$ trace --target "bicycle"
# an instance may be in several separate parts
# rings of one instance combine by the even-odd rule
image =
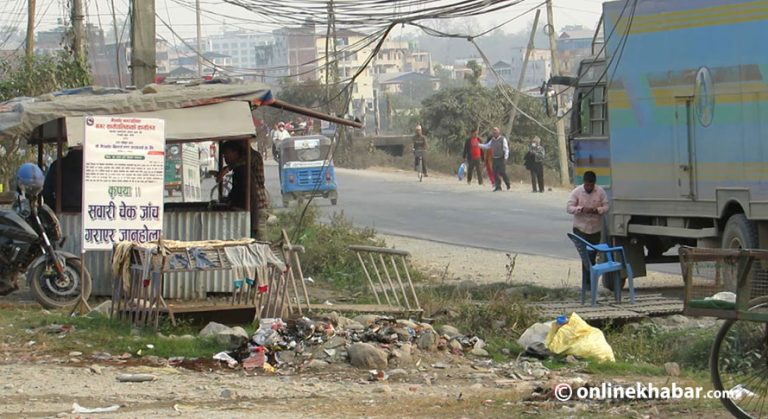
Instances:
[[[723,406],[734,416],[740,418],[755,418],[768,416],[768,385],[768,294],[768,251],[739,249],[699,249],[682,247],[679,252],[685,283],[685,296],[684,315],[709,316],[725,320],[714,338],[709,357],[709,367],[712,384]],[[712,299],[701,299],[706,295],[736,289],[736,302]]]
[[[221,197],[227,197],[231,191],[232,187],[232,173],[228,172],[223,178],[222,182],[217,182],[213,187],[210,192],[210,200],[212,201],[217,200]],[[214,171],[213,177],[217,176],[215,171]]]
[[[423,181],[424,170],[423,163],[424,150],[414,150],[414,155],[416,159],[415,169],[416,169],[419,182]]]

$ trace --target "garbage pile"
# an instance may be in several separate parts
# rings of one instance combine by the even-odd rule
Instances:
[[[555,321],[549,322],[537,323],[529,327],[517,341],[524,350],[525,354],[536,358],[545,359],[553,355],[572,356],[584,359],[592,359],[602,362],[615,362],[615,357],[612,348],[607,342],[601,330],[591,326],[575,313],[568,316],[559,316]]]
[[[484,341],[476,336],[462,334],[453,326],[443,326],[436,329],[429,324],[375,315],[362,315],[350,320],[334,312],[314,320],[306,317],[286,322],[279,318],[261,320],[258,330],[249,337],[241,327],[230,328],[212,322],[201,332],[201,336],[215,336],[220,343],[228,345],[231,350],[214,355],[214,359],[227,363],[228,367],[273,372],[277,369],[314,370],[322,369],[328,365],[348,362],[357,368],[369,370],[381,370],[391,367],[405,367],[413,364],[413,354],[418,351],[444,351],[459,356],[470,355],[487,358]]]

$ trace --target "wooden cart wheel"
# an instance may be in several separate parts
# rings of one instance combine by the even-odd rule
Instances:
[[[710,355],[710,371],[713,384],[715,390],[731,392],[730,397],[721,397],[720,400],[730,413],[739,418],[759,418],[768,416],[768,362],[768,323],[761,321],[737,320],[727,320],[721,327],[715,339]],[[749,311],[764,313],[768,318],[768,295],[751,300]]]

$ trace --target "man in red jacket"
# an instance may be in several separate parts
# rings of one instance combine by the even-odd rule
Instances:
[[[478,130],[476,129],[471,132],[471,136],[465,142],[463,154],[463,158],[467,165],[467,183],[470,184],[472,180],[473,172],[476,172],[479,186],[483,184],[483,179],[481,169],[483,152],[479,146],[481,142],[478,136]]]

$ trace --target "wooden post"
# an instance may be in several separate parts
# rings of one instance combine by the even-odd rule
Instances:
[[[27,60],[31,60],[34,54],[35,38],[34,34],[35,24],[36,0],[28,0],[28,17],[26,33],[26,56]]]
[[[132,0],[131,31],[131,44],[132,48],[131,65],[132,82],[136,87],[140,89],[147,85],[155,82],[156,66],[156,49],[155,40],[156,36],[155,19],[155,0]]]
[[[72,18],[74,41],[73,43],[75,58],[78,61],[83,64],[87,62],[86,51],[85,45],[87,37],[84,22],[85,16],[84,16],[82,0],[72,0]]]
[[[559,117],[556,125],[558,144],[559,156],[560,176],[561,184],[566,185],[570,183],[568,168],[568,152],[566,142],[564,120]],[[547,0],[547,16],[548,14],[549,41],[552,60],[552,75],[560,75],[559,57],[557,55],[556,36],[556,32],[553,20],[552,0]],[[556,99],[558,104],[560,103],[560,95],[556,95]],[[562,108],[558,105],[558,110]]]
[[[534,41],[540,15],[540,10],[537,9],[532,28],[527,46],[525,55],[518,81],[516,91],[518,95],[523,87],[529,59],[534,47]],[[511,136],[514,123],[517,113],[517,108],[513,107],[511,111],[507,129],[505,131]]]

